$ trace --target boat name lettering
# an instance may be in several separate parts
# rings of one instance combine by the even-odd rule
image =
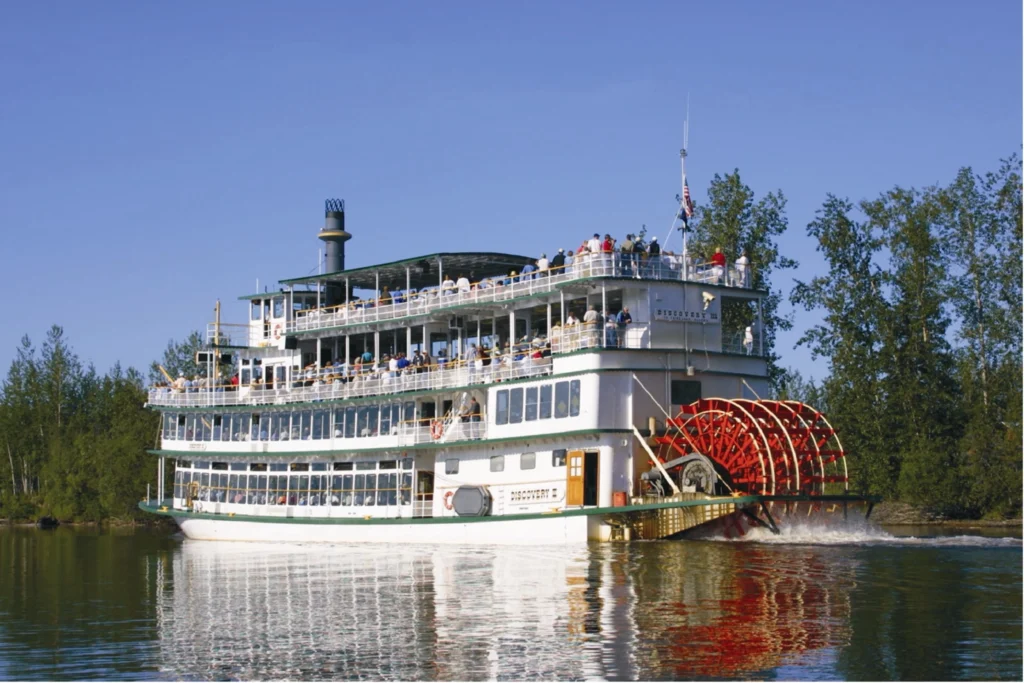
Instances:
[[[206,450],[206,443],[189,443],[189,450],[197,450],[202,451]]]
[[[690,311],[668,308],[657,308],[654,312],[654,320],[694,322],[715,323],[719,323],[719,316],[717,312],[697,311]]]
[[[556,498],[556,489],[552,488],[542,488],[540,489],[529,489],[512,491],[510,494],[510,502],[521,502],[552,499]]]

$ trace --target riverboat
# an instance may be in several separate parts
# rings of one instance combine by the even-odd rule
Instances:
[[[776,530],[785,516],[861,505],[870,513],[871,500],[849,495],[845,453],[825,415],[799,402],[763,400],[769,391],[761,315],[766,291],[751,286],[749,265],[698,264],[687,255],[652,249],[599,248],[552,257],[483,252],[437,253],[352,269],[345,268],[345,202],[328,199],[319,239],[326,244],[319,274],[282,280],[274,289],[242,296],[249,320],[238,324],[221,323],[219,301],[197,360],[203,375],[171,377],[149,390],[147,406],[161,413],[157,498],[140,503],[143,510],[173,517],[188,538],[262,541],[525,544],[664,538],[716,530],[741,534],[755,524]]]

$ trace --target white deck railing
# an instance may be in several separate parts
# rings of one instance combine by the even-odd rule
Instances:
[[[421,314],[448,307],[469,304],[499,302],[540,293],[550,292],[563,283],[597,277],[635,277],[645,279],[694,282],[744,288],[749,278],[749,269],[745,277],[734,267],[722,269],[706,264],[687,265],[679,255],[662,255],[656,259],[631,260],[618,253],[587,255],[559,272],[551,270],[501,278],[491,278],[475,284],[468,290],[429,288],[409,296],[399,295],[386,299],[356,301],[332,307],[299,311],[287,327],[289,334],[347,325],[372,323]]]
[[[267,405],[358,398],[412,391],[439,390],[449,388],[490,384],[496,382],[551,374],[551,357],[536,359],[525,356],[518,360],[513,357],[502,356],[485,365],[480,361],[458,365],[451,363],[420,372],[400,372],[393,375],[389,372],[368,373],[342,381],[298,387],[284,387],[277,389],[256,389],[245,387],[200,388],[181,391],[168,387],[150,388],[148,401],[152,405],[182,407],[249,405]]]

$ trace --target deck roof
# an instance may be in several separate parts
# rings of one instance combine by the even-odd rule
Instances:
[[[475,282],[483,278],[509,274],[512,269],[518,272],[528,263],[533,263],[535,259],[527,256],[490,252],[447,252],[420,256],[388,263],[280,281],[284,285],[306,284],[320,282],[349,280],[352,287],[375,290],[379,273],[381,286],[387,285],[391,290],[404,290],[406,285],[406,268],[409,267],[410,286],[417,289],[439,285],[443,275],[449,275],[453,281],[464,276]],[[438,268],[443,267],[443,274]]]

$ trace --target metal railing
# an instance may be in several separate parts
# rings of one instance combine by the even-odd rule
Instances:
[[[639,324],[619,325],[613,322],[581,323],[563,326],[554,326],[550,338],[552,353],[564,353],[593,348],[606,348],[643,349],[650,348],[650,324]]]
[[[734,267],[723,268],[701,263],[685,263],[681,255],[664,254],[654,258],[632,258],[617,252],[580,256],[573,264],[560,269],[486,279],[467,287],[428,287],[418,292],[396,293],[384,299],[352,301],[338,306],[298,311],[295,320],[288,322],[288,333],[306,332],[319,329],[375,322],[422,314],[448,307],[469,304],[507,301],[514,298],[553,291],[558,285],[578,280],[602,277],[625,277],[656,280],[685,281],[749,289],[750,268],[741,271]]]
[[[494,357],[487,366],[481,361],[440,365],[418,372],[411,368],[394,373],[389,371],[371,372],[355,376],[337,378],[330,384],[319,378],[313,386],[286,386],[270,389],[223,386],[212,388],[197,387],[191,390],[179,390],[172,387],[156,387],[149,390],[148,402],[152,405],[179,407],[223,406],[240,405],[266,405],[346,399],[384,395],[401,392],[438,390],[457,387],[489,384],[506,380],[548,375],[553,371],[551,358],[532,358],[525,353],[518,356],[511,354]]]
[[[727,333],[723,331],[722,338],[722,352],[727,353],[742,354],[752,356],[761,356],[760,331],[752,329],[749,335],[745,330],[733,333]]]

